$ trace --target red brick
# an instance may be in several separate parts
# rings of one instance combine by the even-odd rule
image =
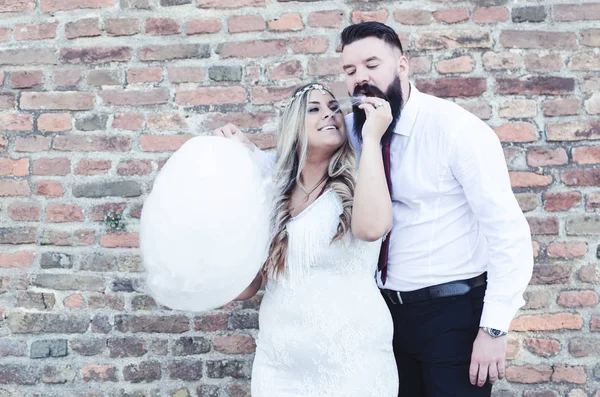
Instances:
[[[577,54],[573,56],[569,65],[569,69],[575,71],[600,71],[600,55],[592,53],[584,53],[582,54]]]
[[[600,114],[600,95],[598,94],[593,94],[589,99],[585,101],[584,105],[585,111],[589,114],[595,115]]]
[[[42,158],[34,161],[32,167],[32,171],[34,175],[58,175],[62,176],[66,175],[70,173],[71,161],[67,158]]]
[[[512,123],[507,123],[495,128],[494,129],[499,138],[502,142],[534,142],[538,140],[537,130],[536,126],[530,123],[522,122],[516,122]]]
[[[532,148],[527,151],[527,163],[532,167],[541,167],[551,165],[561,165],[566,164],[570,161],[567,156],[567,152],[563,148],[551,149]]]
[[[581,106],[579,100],[575,99],[558,99],[552,100],[545,101],[542,105],[544,116],[550,117],[555,116],[562,116],[575,115],[579,114],[579,110]]]
[[[543,192],[544,204],[544,209],[549,212],[558,211],[565,211],[577,205],[581,200],[581,194],[578,192],[561,192],[557,193]]]
[[[120,89],[108,90],[104,90],[100,91],[99,95],[102,99],[105,105],[110,106],[147,106],[167,103],[169,99],[169,90],[166,88],[155,88],[157,89],[135,90],[124,90]]]
[[[89,215],[89,219],[94,222],[104,222],[104,214],[108,212],[124,212],[126,208],[127,204],[125,203],[107,203],[94,206]]]
[[[76,166],[74,172],[78,175],[102,175],[106,174],[111,168],[111,162],[108,160],[96,160],[82,159]]]
[[[83,306],[84,300],[83,296],[80,294],[71,294],[64,299],[63,302],[64,307],[71,309],[75,309],[80,308]]]
[[[91,70],[88,75],[88,84],[94,86],[117,85],[119,86],[123,84],[123,74],[121,70]]]
[[[547,123],[547,141],[571,141],[600,139],[600,121],[591,121],[587,122],[569,122]]]
[[[107,248],[139,248],[139,238],[138,233],[123,233],[119,234],[115,233],[112,233],[107,235],[103,235],[100,240],[100,246]]]
[[[409,60],[409,71],[411,75],[428,73],[431,69],[431,60],[427,57],[411,57]]]
[[[342,72],[342,62],[341,57],[318,57],[309,60],[308,67],[308,76],[317,76],[338,75]]]
[[[82,74],[81,70],[76,70],[66,69],[64,70],[57,70],[54,72],[53,79],[54,86],[62,88],[69,87],[74,87],[78,85],[82,78]]]
[[[297,13],[290,13],[286,14],[282,14],[279,18],[268,21],[268,26],[269,30],[276,31],[293,31],[302,30],[304,27],[301,15]]]
[[[70,204],[49,204],[46,209],[46,217],[48,222],[58,223],[73,222],[83,222],[83,212],[78,206]]]
[[[127,74],[127,81],[129,84],[142,83],[158,82],[162,81],[162,69],[158,67],[154,67],[152,68],[132,68],[128,69]]]
[[[387,22],[388,15],[388,11],[384,10],[370,11],[353,11],[351,16],[351,20],[353,24],[364,22],[374,22],[372,21],[383,23]]]
[[[595,307],[598,303],[598,294],[594,291],[564,291],[559,294],[558,304],[564,307],[572,308],[591,307]]]
[[[302,65],[299,61],[290,61],[282,63],[267,65],[267,79],[276,81],[279,80],[292,78],[301,77],[303,72]]]
[[[558,4],[552,6],[552,16],[555,21],[561,21],[565,22],[572,21],[600,20],[600,3],[593,3],[589,4]]]
[[[10,253],[0,253],[0,268],[18,268],[23,269],[29,267],[33,262],[35,256],[35,252],[21,251],[20,252]]]
[[[557,355],[561,350],[561,345],[559,341],[552,339],[547,339],[528,338],[524,342],[525,347],[531,352],[539,356],[544,357],[551,357]]]
[[[94,106],[94,94],[90,93],[70,92],[23,92],[19,103],[22,109],[56,110],[91,110]]]
[[[259,105],[262,104],[271,104],[286,101],[290,99],[293,92],[297,87],[293,86],[291,87],[256,87],[252,88],[250,97],[253,104]]]
[[[67,246],[88,246],[95,243],[95,232],[92,230],[85,230],[81,229],[73,232],[51,231],[45,231],[41,239],[42,241],[42,245]]]
[[[15,94],[11,93],[0,93],[0,110],[11,110],[15,108],[16,101],[16,97]],[[2,85],[2,81],[3,75],[2,77],[3,72],[0,72],[0,86]]]
[[[199,82],[203,81],[205,76],[204,69],[200,67],[174,67],[168,69],[168,76],[171,83]]]
[[[41,0],[41,7],[43,12],[51,12],[72,10],[79,9],[93,9],[111,7],[115,5],[115,0]]]
[[[433,16],[436,21],[441,23],[452,24],[469,20],[469,11],[464,8],[450,8],[448,9],[443,9],[433,12]]]
[[[596,209],[600,209],[600,193],[591,193],[587,195],[586,200],[586,211],[593,211]]]
[[[600,169],[592,168],[593,169],[572,170],[568,170],[561,172],[561,178],[564,183],[569,186],[600,186]]]
[[[516,193],[515,196],[517,200],[522,211],[525,212],[535,210],[538,206],[538,195],[531,193]]]
[[[524,295],[526,300],[526,304],[524,307],[525,310],[534,310],[549,307],[549,296],[548,292],[544,291],[527,291]]]
[[[11,30],[10,30],[6,28],[0,28],[0,42],[5,42],[9,41],[10,37]],[[0,77],[0,85],[2,81],[2,80]]]
[[[308,16],[308,24],[310,27],[321,28],[340,28],[345,14],[343,10],[329,10],[327,11],[321,11],[311,12]]]
[[[293,52],[297,53],[316,54],[320,54],[326,52],[329,46],[329,42],[327,37],[323,36],[316,36],[318,37],[300,38],[295,38],[291,40],[291,47]]]
[[[141,135],[139,138],[139,144],[142,151],[149,152],[168,152],[177,150],[186,142],[194,136],[190,134],[181,134],[179,135]]]
[[[61,183],[56,181],[40,181],[36,182],[35,189],[37,195],[44,196],[50,198],[62,197],[64,192],[63,187]]]
[[[550,258],[569,259],[584,257],[587,252],[587,243],[581,242],[553,242],[548,245],[547,250],[548,255]]]
[[[8,207],[8,214],[11,219],[17,221],[40,221],[41,217],[41,207],[39,203],[25,202],[13,202]]]
[[[493,52],[486,52],[482,58],[484,66],[486,70],[498,70],[517,69],[521,68],[522,64],[522,59],[520,55],[508,52],[497,53]]]
[[[146,21],[145,28],[146,34],[150,36],[159,36],[172,35],[180,33],[180,28],[179,24],[175,20],[168,18],[150,18]]]
[[[0,136],[0,152],[6,152],[9,144],[8,139],[6,136]]]
[[[53,147],[54,150],[65,151],[71,151],[92,152],[96,151],[109,152],[127,152],[131,150],[131,140],[129,137],[119,136],[59,136],[55,137]]]
[[[89,18],[87,19],[82,19],[75,22],[67,23],[65,26],[65,34],[68,39],[73,39],[83,37],[91,37],[100,36],[101,32],[100,29],[99,18]]]
[[[211,341],[216,351],[226,354],[249,354],[254,352],[257,347],[253,338],[247,335],[215,335]]]
[[[265,0],[197,0],[197,6],[200,8],[208,8],[227,9],[231,8],[252,7],[266,7]]]
[[[416,85],[419,90],[426,93],[440,97],[476,97],[482,95],[487,89],[487,84],[485,79],[481,78],[437,78],[439,79],[416,80]]]
[[[436,50],[462,48],[490,48],[494,45],[489,32],[468,30],[448,30],[444,31],[425,31],[420,33],[416,42],[416,48],[419,50]]]
[[[10,0],[8,1],[3,1],[0,5],[0,13],[7,12],[14,12],[29,11],[34,10],[36,6],[35,1],[31,0]]]
[[[580,330],[583,326],[583,320],[579,314],[561,313],[557,313],[553,314],[533,315],[523,315],[516,318],[511,325],[511,330],[520,332],[527,331],[550,331],[567,329],[570,330]]]
[[[7,158],[0,158],[0,176],[8,175],[9,176],[29,176],[29,159],[25,158],[14,160]]]
[[[581,366],[553,365],[552,382],[563,382],[579,384],[585,384],[587,379],[585,372],[585,368]]]
[[[144,117],[142,114],[132,113],[117,113],[114,118],[112,125],[112,128],[126,130],[134,131],[138,131],[142,129],[144,124]]]
[[[242,104],[246,102],[246,90],[242,87],[203,87],[189,90],[177,90],[175,99],[175,103],[180,106],[214,105],[219,104]]]
[[[217,313],[213,314],[205,314],[194,318],[194,331],[211,332],[221,330],[226,330],[228,326],[228,319],[229,315],[226,313]]]
[[[585,146],[573,148],[572,152],[573,160],[575,163],[584,165],[589,164],[600,164],[600,147],[596,146]]]
[[[218,45],[217,52],[222,58],[240,57],[246,58],[276,56],[286,55],[287,40],[257,40],[242,42],[230,42]]]
[[[529,217],[527,220],[529,224],[531,231],[531,235],[557,235],[559,232],[559,223],[557,218],[551,217],[547,218]]]
[[[526,383],[524,384],[549,382],[552,375],[552,368],[548,366],[510,366],[506,368],[506,378],[509,382],[516,383]]]
[[[21,65],[44,64],[57,64],[56,50],[53,48],[29,48],[25,49],[14,49],[0,50],[0,62],[4,65]]]
[[[81,370],[81,376],[84,383],[91,382],[117,382],[117,368],[112,365],[104,365],[86,364]]]
[[[63,63],[77,63],[94,64],[114,62],[123,62],[130,61],[132,57],[131,47],[92,47],[88,48],[63,48],[60,52],[60,58]]]
[[[473,59],[469,56],[463,56],[455,58],[444,60],[438,62],[437,67],[438,72],[442,74],[463,73],[470,73],[474,68],[474,63]]]
[[[599,273],[597,265],[593,264],[589,264],[591,265],[582,266],[579,272],[579,278],[582,282],[586,283],[590,283],[597,284],[600,279],[598,276]]]
[[[532,172],[509,172],[512,188],[525,187],[538,187],[547,186],[551,184],[554,178],[550,175],[543,175]]]
[[[140,33],[139,20],[134,18],[108,18],[104,20],[104,28],[108,35],[113,36],[130,36]]]
[[[262,16],[258,15],[241,15],[239,16],[233,16],[228,19],[228,32],[231,33],[251,32],[258,31],[265,31],[265,22]]]
[[[554,32],[532,31],[510,30],[500,32],[500,42],[503,47],[508,48],[537,49],[570,50],[577,46],[577,35],[572,32]]]
[[[531,280],[529,285],[545,285],[568,284],[570,281],[573,265],[571,264],[560,263],[555,265],[535,264]]]
[[[529,94],[536,95],[540,95],[544,94],[549,95],[560,95],[574,92],[575,86],[575,81],[571,78],[536,76],[535,76],[523,79],[504,78],[496,80],[496,93],[501,94],[511,94],[524,95]]]
[[[31,131],[33,127],[33,118],[31,114],[0,114],[0,131]]]
[[[200,18],[196,19],[193,19],[187,22],[185,28],[186,35],[209,34],[216,33],[221,31],[222,27],[221,21],[215,18]]]
[[[49,132],[70,131],[72,128],[72,115],[69,113],[49,113],[40,115],[37,121],[37,125],[39,130],[43,132]]]
[[[600,47],[600,29],[585,29],[581,31],[581,40],[580,40],[582,45],[592,47]]]
[[[522,99],[515,99],[513,100],[507,101],[500,104],[499,109],[499,116],[503,118],[524,118],[535,117],[537,113],[537,106],[536,101],[532,100]]]
[[[508,20],[510,14],[508,9],[504,7],[496,6],[488,7],[475,8],[473,15],[473,21],[478,24],[487,24],[499,22],[503,22]]]
[[[24,72],[12,72],[10,79],[11,87],[15,89],[31,88],[37,86],[44,84],[44,76],[43,72],[39,71],[26,71]]]
[[[221,127],[226,124],[231,123],[237,126],[241,129],[261,129],[265,124],[273,122],[277,120],[276,113],[266,113],[262,112],[242,113],[228,112],[226,113],[214,113],[208,114],[203,123],[204,127],[210,130]]]
[[[508,339],[507,344],[506,354],[505,356],[506,360],[514,360],[519,355],[520,351],[520,344],[518,340],[512,339]]]
[[[562,58],[560,54],[550,54],[546,55],[532,54],[527,54],[525,58],[525,65],[527,70],[533,72],[547,72],[560,71],[563,66],[563,62]]]
[[[177,114],[150,114],[148,116],[146,128],[151,131],[162,130],[169,130],[178,131],[187,130],[188,128],[186,121],[182,117]]]
[[[35,40],[54,39],[56,36],[56,32],[58,23],[47,23],[43,24],[31,25],[20,24],[15,26],[15,39],[19,41],[26,40]]]
[[[408,25],[428,25],[433,22],[432,15],[431,11],[422,10],[418,9],[402,9],[394,11],[394,19],[401,24]]]
[[[593,332],[600,332],[600,317],[598,316],[593,315],[590,322],[590,331]]]
[[[117,175],[122,176],[134,176],[147,175],[152,172],[152,166],[150,161],[146,160],[131,160],[127,161],[123,161],[118,165],[117,170]]]

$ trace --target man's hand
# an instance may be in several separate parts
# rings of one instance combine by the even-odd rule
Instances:
[[[505,358],[507,346],[507,336],[502,336],[494,339],[494,338],[481,329],[480,329],[474,342],[469,373],[471,384],[482,387],[488,379],[492,385],[498,380],[504,379],[505,374]]]
[[[222,127],[213,130],[213,136],[219,136],[232,139],[236,139],[242,143],[249,145],[252,145],[252,143],[238,127],[230,123]]]

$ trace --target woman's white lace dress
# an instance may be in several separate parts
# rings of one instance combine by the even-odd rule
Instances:
[[[252,376],[252,397],[396,397],[398,392],[398,376],[392,348],[393,327],[391,317],[374,279],[381,241],[369,243],[358,240],[349,232],[342,241],[330,242],[336,231],[342,209],[341,199],[333,190],[327,190],[306,209],[289,222],[288,272],[282,277],[268,280],[260,311],[259,323],[260,327]]]

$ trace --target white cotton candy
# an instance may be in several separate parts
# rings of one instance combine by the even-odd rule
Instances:
[[[152,191],[144,203],[140,228],[140,245],[143,262],[147,272],[147,288],[157,302],[173,309],[199,312],[211,310],[222,306],[236,298],[254,279],[267,256],[269,240],[269,199],[266,192],[266,183],[262,176],[260,166],[253,161],[250,149],[237,141],[220,137],[204,136],[194,138],[185,143],[167,162],[155,180]]]

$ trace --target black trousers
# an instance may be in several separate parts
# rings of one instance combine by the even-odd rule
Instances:
[[[472,289],[467,295],[436,299],[410,304],[393,304],[386,299],[394,324],[394,339],[393,346],[399,373],[399,397],[490,397],[492,385],[487,382],[483,387],[472,386],[469,379],[469,369],[473,343],[478,332],[486,285]]]

